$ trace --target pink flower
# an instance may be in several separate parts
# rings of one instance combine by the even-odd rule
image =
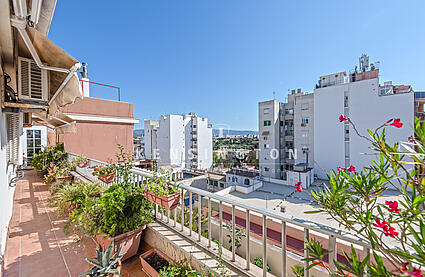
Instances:
[[[393,238],[398,235],[398,232],[396,232],[394,227],[389,226],[389,225],[384,219],[381,223],[380,219],[376,219],[374,224],[372,225],[374,226],[383,229],[384,233],[385,236],[389,236]]]
[[[409,142],[415,142],[415,140],[413,136],[411,136],[408,138]]]
[[[349,121],[349,119],[343,115],[340,115],[339,120],[340,122]]]
[[[341,167],[337,167],[337,171],[341,171],[345,172],[346,169]]]
[[[296,190],[300,192],[304,191],[303,190],[301,187],[301,182],[299,182],[295,184]]]
[[[410,272],[406,273],[410,276],[417,277],[422,277],[423,275],[421,274],[421,270],[417,268],[414,268],[414,270]]]
[[[396,213],[399,213],[400,211],[400,209],[398,207],[398,202],[396,201],[385,201],[385,204],[389,206],[389,207],[388,211]]]
[[[384,234],[385,236],[389,236],[393,238],[398,235],[398,232],[396,232],[394,227],[391,227],[388,225],[387,229],[384,229]]]
[[[376,219],[374,224],[372,225],[379,228],[386,229],[387,227],[387,223],[384,219],[381,223],[381,220],[380,219]]]
[[[345,169],[349,172],[354,172],[356,170],[354,166],[351,165],[347,168]]]
[[[407,262],[405,263],[403,263],[400,268],[400,269],[402,272],[406,272],[408,270],[407,267],[409,263]]]
[[[395,119],[392,119],[386,122],[385,125],[388,126],[393,126],[397,128],[401,128],[403,125],[403,123],[401,123],[399,118]],[[393,123],[390,123],[391,122]]]
[[[146,186],[144,186],[143,191],[148,191],[148,187]]]
[[[96,168],[94,168],[94,171],[98,171],[99,170],[96,166]]]

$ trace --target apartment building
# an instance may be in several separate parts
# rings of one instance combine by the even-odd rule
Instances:
[[[414,94],[411,86],[401,85],[394,85],[390,82],[386,82],[381,86],[379,82],[379,69],[372,64],[369,68],[368,57],[364,55],[360,59],[360,71],[356,70],[347,76],[346,72],[341,72],[320,77],[320,80],[314,91],[314,145],[315,173],[318,178],[325,179],[330,171],[340,167],[347,167],[352,165],[359,169],[369,165],[374,156],[364,154],[370,153],[370,142],[358,136],[355,131],[347,122],[341,124],[337,118],[341,115],[351,118],[360,134],[368,136],[367,129],[374,129],[393,118],[400,118],[404,128],[388,128],[387,135],[387,142],[392,143],[399,141],[405,141],[413,132],[411,128],[414,121]]]
[[[415,116],[421,118],[422,122],[425,118],[425,108],[424,110],[425,104],[425,91],[416,91],[414,92],[415,102]]]
[[[287,102],[284,103],[276,100],[272,100],[259,103],[259,158],[260,172],[261,176],[272,179],[286,181],[281,183],[293,184],[304,179],[304,183],[307,187],[313,180],[312,175],[314,147],[313,139],[314,129],[314,119],[313,117],[314,107],[313,103],[314,99],[312,94],[302,92],[301,89],[292,90],[288,97]]]
[[[165,115],[160,117],[159,121],[145,120],[144,124],[145,140],[145,155],[147,159],[157,160],[159,166],[172,165],[177,165],[183,168],[192,169],[210,169],[212,166],[212,127],[207,118],[202,118],[193,113],[189,113],[184,115]]]

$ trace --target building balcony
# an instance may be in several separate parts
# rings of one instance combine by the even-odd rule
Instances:
[[[358,251],[366,253],[370,249],[370,245],[356,236],[337,229],[300,219],[288,216],[283,213],[266,209],[235,200],[225,196],[181,184],[181,200],[178,207],[170,211],[163,210],[157,205],[154,210],[156,220],[148,226],[144,232],[138,255],[123,262],[121,276],[148,276],[142,271],[139,258],[140,254],[152,248],[158,249],[176,261],[188,260],[195,269],[218,272],[224,268],[232,276],[292,276],[289,267],[300,264],[307,268],[309,264],[301,259],[308,254],[303,242],[305,238],[315,238],[324,242],[330,252],[330,259],[345,262],[343,252],[350,251],[350,244],[354,244]],[[65,220],[56,215],[56,209],[47,204],[50,198],[49,185],[43,183],[34,170],[25,171],[25,178],[18,182],[15,195],[13,214],[8,236],[4,260],[5,276],[27,276],[35,272],[43,272],[43,276],[76,276],[90,267],[82,258],[93,256],[86,251],[93,248],[93,240],[87,237],[77,242],[62,231]],[[143,180],[152,176],[152,172],[133,168],[131,178],[136,186]],[[235,234],[237,229],[245,230],[246,236],[242,238],[241,247],[231,247],[227,235]],[[77,171],[73,173],[77,179],[89,181],[90,167],[82,169],[77,167]],[[326,271],[318,267],[307,270],[310,276],[328,276]],[[258,257],[264,260],[263,268],[258,267],[251,262]],[[222,268],[216,259],[221,248]],[[89,167],[101,163],[94,160],[89,160]],[[335,273],[335,267],[332,262],[328,265]],[[270,266],[271,272],[267,272],[266,264]],[[70,153],[69,160],[75,157]]]

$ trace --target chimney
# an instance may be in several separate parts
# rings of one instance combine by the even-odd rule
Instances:
[[[82,65],[81,79],[82,87],[83,97],[90,97],[90,91],[89,80],[87,76],[88,75],[87,70],[87,63],[83,62]]]
[[[293,89],[291,90],[291,94],[295,94],[295,91],[297,90]]]
[[[301,88],[298,88],[297,90],[297,94],[300,93],[301,93]]]

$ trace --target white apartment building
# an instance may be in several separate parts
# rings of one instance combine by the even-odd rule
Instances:
[[[170,165],[175,165],[189,169],[210,169],[213,163],[212,156],[212,126],[208,123],[208,119],[199,117],[193,113],[189,113],[184,115],[169,115],[161,116],[158,121],[145,120],[144,126],[145,138],[145,154],[147,159],[157,160],[159,166]]]
[[[360,71],[350,74],[347,80],[345,71],[320,77],[321,80],[314,91],[314,145],[315,173],[318,178],[326,179],[329,172],[337,167],[346,167],[352,165],[359,169],[369,165],[371,160],[376,157],[364,153],[371,153],[369,142],[359,137],[348,123],[340,123],[338,119],[340,115],[348,116],[355,124],[357,129],[362,135],[369,136],[367,129],[374,129],[393,118],[400,118],[404,125],[400,128],[387,127],[387,140],[390,144],[400,141],[405,141],[413,132],[412,128],[414,120],[414,94],[410,86],[393,86],[391,82],[386,82],[382,87],[379,83],[379,70],[372,66],[370,71],[367,63]]]
[[[314,107],[313,103],[314,99],[312,94],[305,93],[299,90],[292,90],[288,97],[286,104],[276,100],[272,100],[259,103],[259,163],[261,176],[282,184],[294,184],[299,181],[303,180],[303,185],[308,187],[313,180],[312,170],[314,162],[313,152],[314,146],[313,140],[314,128],[314,119],[313,117]]]
[[[370,160],[375,157],[364,153],[370,153],[369,147],[370,143],[356,135],[352,127],[347,123],[339,123],[339,116],[343,115],[350,118],[356,125],[359,132],[363,135],[368,136],[367,129],[374,129],[393,118],[399,118],[404,124],[403,128],[388,128],[387,135],[388,142],[406,141],[413,132],[411,128],[414,121],[414,94],[410,86],[403,85],[395,86],[390,82],[379,85],[379,70],[372,64],[369,69],[368,58],[365,54],[360,59],[360,71],[356,70],[348,76],[346,72],[339,72],[321,77],[313,93],[303,93],[300,89],[291,91],[285,104],[276,100],[272,100],[259,103],[259,157],[260,175],[264,178],[269,178],[275,182],[280,178],[282,184],[292,185],[297,181],[303,180],[307,187],[313,180],[313,175],[321,179],[326,179],[329,172],[339,167],[347,167],[353,164],[358,170],[370,164]]]

